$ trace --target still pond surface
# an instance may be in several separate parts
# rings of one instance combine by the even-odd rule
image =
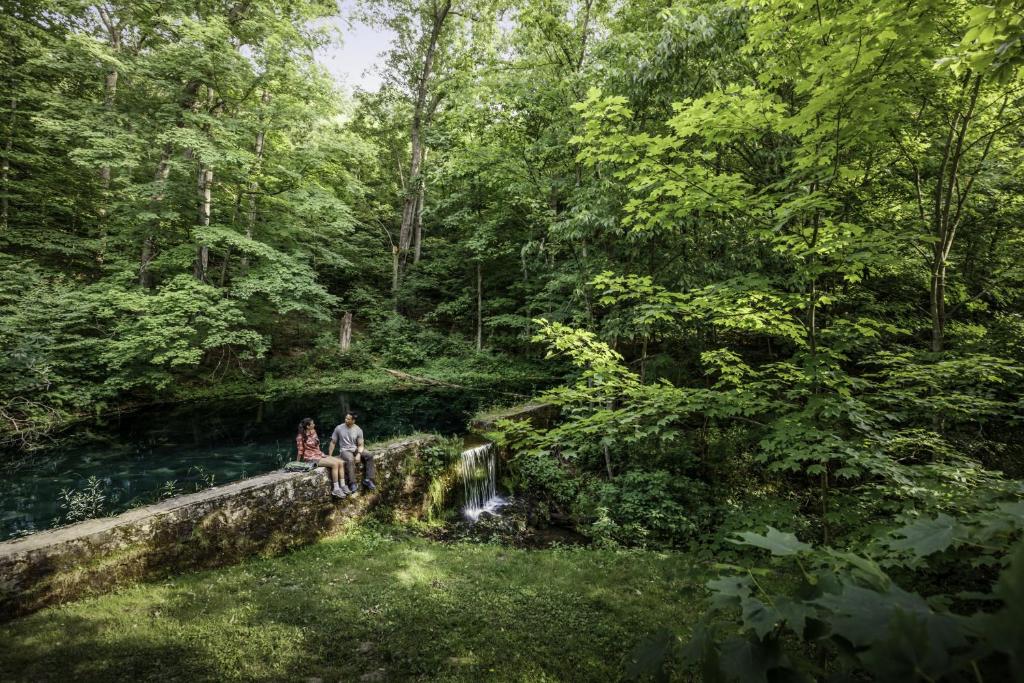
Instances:
[[[456,434],[465,432],[468,420],[486,398],[483,392],[419,391],[376,394],[338,392],[262,401],[250,397],[195,405],[156,408],[118,416],[80,428],[57,449],[41,452],[31,463],[0,477],[0,541],[52,527],[66,516],[64,491],[84,491],[91,477],[96,477],[103,497],[102,513],[112,514],[177,493],[187,493],[272,471],[295,458],[294,439],[298,422],[305,417],[313,417],[325,452],[334,427],[342,421],[347,411],[356,411],[368,443],[419,431]]]

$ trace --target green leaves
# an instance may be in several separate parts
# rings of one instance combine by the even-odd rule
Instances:
[[[1007,83],[1022,77],[1021,69],[1024,64],[1024,18],[1010,0],[999,0],[990,4],[973,5],[967,12],[967,27],[961,39],[958,52],[937,61],[937,66],[950,68],[955,75],[962,75],[968,69],[990,73],[998,82]]]
[[[559,354],[565,354],[575,366],[585,368],[584,376],[606,384],[613,383],[635,384],[638,379],[621,365],[622,356],[600,341],[589,331],[571,328],[561,323],[548,321],[542,318],[533,320],[539,327],[533,341],[547,341],[551,346],[547,357],[551,358]]]
[[[635,645],[629,656],[629,660],[624,674],[633,681],[648,678],[661,682],[666,682],[670,680],[669,673],[666,666],[674,657],[674,652],[679,646],[679,637],[667,629],[662,629],[646,637]]]
[[[153,295],[135,291],[118,292],[112,300],[114,337],[100,357],[111,371],[107,384],[122,390],[139,386],[162,388],[174,381],[176,371],[197,366],[209,355],[220,354],[223,362],[234,363],[258,357],[266,351],[266,341],[262,335],[244,327],[245,319],[234,303],[228,300],[216,288],[196,282],[191,276],[181,274]]]
[[[680,654],[684,661],[704,667],[706,680],[721,676],[728,680],[767,680],[767,676],[787,676],[802,680],[819,680],[823,672],[803,657],[827,643],[846,654],[829,665],[833,675],[867,676],[881,681],[936,680],[1001,666],[994,653],[1010,653],[1011,666],[1018,672],[1021,629],[1019,594],[1024,587],[1020,566],[1024,561],[1024,546],[1016,541],[1008,567],[1002,572],[991,595],[974,596],[1002,601],[1000,608],[965,616],[934,607],[949,596],[934,596],[930,601],[895,584],[874,562],[862,555],[801,544],[794,536],[771,529],[764,535],[743,532],[741,544],[767,549],[778,559],[771,568],[751,568],[746,576],[726,575],[709,581],[712,611],[729,615],[742,632],[736,637],[731,628],[709,629],[718,619],[709,617]],[[952,523],[970,527],[971,519],[956,522],[945,516],[931,521],[931,527],[947,527]],[[906,526],[900,534],[925,533],[926,524]],[[994,542],[1006,549],[1006,537]],[[935,544],[926,533],[926,543]]]
[[[907,551],[918,557],[926,557],[931,554],[945,550],[951,546],[961,530],[960,524],[947,515],[941,514],[933,519],[920,519],[893,532],[898,538],[889,542],[888,546],[898,551]]]
[[[748,545],[769,550],[774,556],[787,556],[808,552],[812,547],[797,540],[793,534],[781,532],[769,526],[767,534],[763,535],[747,532],[738,533],[740,540],[731,541],[740,545]]]

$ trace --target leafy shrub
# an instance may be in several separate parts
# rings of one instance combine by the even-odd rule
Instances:
[[[581,490],[575,508],[581,518],[594,520],[585,529],[596,540],[626,545],[642,545],[648,540],[667,545],[680,545],[689,539],[702,525],[698,521],[709,514],[702,500],[704,487],[698,482],[662,471],[631,471],[610,481],[590,480],[590,486]]]
[[[308,360],[315,368],[329,371],[341,369],[359,369],[373,367],[376,361],[371,351],[365,343],[353,343],[347,352],[342,352],[336,339],[332,337],[327,340],[322,340],[310,353]]]
[[[558,509],[568,512],[575,503],[580,487],[580,481],[555,458],[549,454],[522,454],[514,457],[509,464],[510,476],[516,483],[515,489],[528,491],[537,497],[545,498]]]
[[[466,353],[469,349],[465,341],[450,337],[425,327],[402,315],[392,314],[381,318],[373,323],[367,335],[369,347],[380,355],[385,365],[399,368],[411,368],[422,365],[431,358],[446,355],[460,355]]]
[[[421,449],[419,460],[422,465],[424,474],[430,478],[436,477],[447,470],[452,464],[458,461],[461,456],[463,443],[462,438],[457,436],[444,438]]]
[[[177,480],[166,480],[156,492],[156,496],[157,500],[171,498],[178,495],[183,492],[179,486]]]
[[[246,326],[246,319],[237,304],[216,288],[199,282],[187,275],[178,275],[153,294],[132,290],[111,293],[111,307],[117,312],[111,339],[107,340],[101,359],[110,369],[111,374],[108,383],[121,389],[147,385],[158,389],[168,386],[182,371],[199,366],[202,362],[216,358],[216,364],[226,367],[262,356],[266,350],[266,341],[262,335]]]
[[[216,474],[211,472],[201,465],[193,465],[188,468],[188,478],[194,481],[194,489],[196,492],[212,488],[215,484]]]
[[[561,454],[538,445],[535,433],[527,420],[498,419],[489,435],[499,446],[509,448],[513,455],[509,461],[505,479],[509,489],[529,492],[531,498],[542,498],[547,503],[563,511],[568,511],[574,506],[580,490],[581,483],[568,459]]]
[[[711,608],[683,649],[674,638],[648,638],[634,650],[631,674],[637,678],[667,670],[666,662],[679,661],[700,667],[705,680],[819,680],[827,673],[805,656],[809,651],[833,662],[830,680],[853,680],[866,676],[879,681],[940,680],[1020,680],[1024,673],[1024,541],[1024,502],[999,504],[958,520],[945,515],[919,519],[880,537],[873,556],[824,547],[815,548],[769,526],[766,534],[743,532],[734,543],[769,550],[773,559],[770,566],[719,566],[737,573],[725,574],[707,583],[712,592]],[[944,571],[939,592],[923,595],[903,589],[883,567],[920,570],[943,559],[953,560],[959,571]],[[978,566],[1003,567],[997,578],[979,591],[960,590],[978,579]]]
[[[103,516],[110,495],[106,483],[91,475],[87,480],[85,487],[81,489],[62,489],[58,495],[59,507],[63,512],[55,522],[68,524],[95,518]]]

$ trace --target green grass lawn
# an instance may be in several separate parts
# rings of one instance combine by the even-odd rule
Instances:
[[[393,530],[361,528],[282,557],[249,561],[240,565],[132,587],[110,595],[50,609],[0,627],[0,681],[87,680],[149,680],[172,681],[227,680],[418,680],[465,681],[494,680],[539,681],[615,680],[621,676],[624,660],[640,635],[666,625],[684,634],[698,617],[705,573],[687,554],[567,548],[525,551],[496,545],[437,543]]]

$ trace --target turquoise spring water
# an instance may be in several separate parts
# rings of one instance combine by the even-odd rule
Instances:
[[[325,451],[332,431],[348,410],[356,410],[368,443],[421,430],[450,434],[464,433],[469,417],[481,406],[482,393],[421,391],[382,394],[330,393],[266,401],[241,399],[187,406],[155,408],[117,416],[79,428],[60,441],[61,446],[40,452],[27,464],[0,474],[0,541],[60,524],[68,511],[61,508],[62,491],[84,491],[91,476],[99,482],[103,514],[113,514],[136,506],[155,502],[170,494],[191,492],[272,471],[295,457],[294,439],[297,423],[304,417],[313,417]]]

